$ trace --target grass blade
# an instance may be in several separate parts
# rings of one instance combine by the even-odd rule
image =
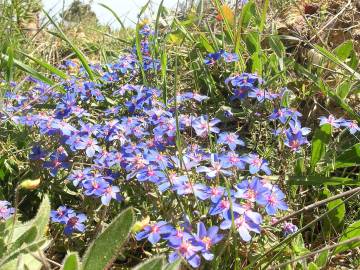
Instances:
[[[112,14],[120,24],[122,28],[123,29],[125,30],[126,28],[124,24],[120,18],[113,9],[112,9],[108,6],[102,3],[98,3],[98,4],[106,9],[112,13]]]
[[[51,72],[51,73],[56,75],[63,79],[67,79],[68,78],[67,74],[55,67],[46,62],[32,56],[23,52],[19,51],[19,53],[20,53],[33,61],[42,67],[46,69]]]
[[[38,72],[34,69],[20,61],[13,59],[14,65],[18,67],[18,68],[22,70],[36,79],[37,79],[51,86],[55,85],[55,83],[51,80],[40,73]],[[7,62],[10,60],[8,55],[0,54],[1,58],[5,61]]]
[[[87,60],[82,52],[72,43],[61,29],[59,26],[44,9],[43,11],[51,23],[52,23],[59,33],[58,32],[57,37],[61,38],[63,40],[68,43],[69,47],[70,46],[81,62],[89,77],[93,82],[95,79],[95,78]]]

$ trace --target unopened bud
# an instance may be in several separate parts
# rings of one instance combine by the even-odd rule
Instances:
[[[33,190],[39,187],[40,183],[40,179],[31,180],[29,179],[30,180],[25,180],[20,184],[20,188],[29,190]]]

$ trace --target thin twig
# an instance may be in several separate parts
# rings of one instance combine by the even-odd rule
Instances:
[[[303,256],[298,257],[294,259],[281,264],[276,266],[276,268],[274,267],[270,268],[270,270],[275,269],[280,269],[285,266],[292,263],[302,260],[315,255],[324,251],[325,251],[338,247],[338,246],[348,244],[354,242],[360,242],[360,237],[355,237],[345,241],[335,244],[323,248],[309,253]]]
[[[317,34],[313,36],[309,41],[310,42],[316,37],[323,31],[335,20],[344,12],[351,3],[351,0],[349,0],[347,4],[334,16],[316,33]]]
[[[355,193],[360,192],[360,187],[358,187],[342,193],[341,193],[331,197],[317,202],[309,205],[282,218],[273,224],[273,226],[275,226],[291,218],[292,217],[302,213],[306,211],[308,211],[319,206],[343,197],[354,194]]]

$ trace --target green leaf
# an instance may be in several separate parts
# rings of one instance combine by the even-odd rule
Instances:
[[[342,225],[346,211],[344,202],[340,199],[338,199],[328,203],[327,206],[328,212],[329,210],[328,216],[325,220],[325,226],[329,231],[333,228],[335,229],[340,227]]]
[[[308,264],[308,268],[306,269],[311,270],[318,270],[319,269],[318,266],[314,263],[312,262]]]
[[[15,260],[12,260],[2,265],[1,266],[1,270],[21,270],[18,267],[18,259],[13,259]]]
[[[24,244],[29,244],[35,240],[37,236],[37,230],[35,226],[32,226],[29,230],[25,231],[21,236],[17,238],[15,242],[11,244],[11,246],[10,251],[14,251],[19,248]]]
[[[291,245],[294,251],[297,255],[303,255],[309,252],[308,249],[305,248],[304,240],[303,239],[302,234],[299,234],[292,240]]]
[[[340,168],[350,167],[360,165],[360,143],[357,143],[343,152],[343,153],[336,158],[335,167],[335,169]]]
[[[181,259],[178,259],[178,260],[170,264],[165,265],[163,269],[164,270],[180,270],[181,268]]]
[[[339,243],[350,239],[355,237],[359,237],[360,235],[360,219],[349,226],[343,233],[339,241]],[[342,252],[343,252],[349,249],[353,249],[359,246],[360,246],[360,242],[359,241],[357,242],[355,241],[347,244],[343,244],[339,246],[334,250],[334,254],[336,254]]]
[[[118,215],[110,225],[105,229],[103,233],[99,235],[88,249],[85,254],[83,258],[83,265],[82,269],[87,270],[101,270],[112,263],[120,249],[127,239],[132,227],[135,222],[135,216],[132,208],[128,208]]]
[[[162,270],[164,265],[164,256],[157,256],[159,257],[154,257],[149,259],[133,268],[133,270]]]
[[[46,239],[42,239],[28,245],[24,245],[23,247],[16,250],[4,257],[0,262],[0,269],[2,269],[2,266],[7,263],[16,258],[21,254],[26,253],[34,252],[38,250],[47,242]]]
[[[343,68],[348,71],[351,75],[355,76],[357,80],[360,80],[360,74],[357,72],[352,68],[346,64],[338,57],[324,48],[318,45],[312,45],[317,51],[330,60]]]
[[[287,184],[294,185],[314,186],[323,185],[360,185],[360,181],[359,179],[355,179],[338,177],[327,177],[315,175],[312,175],[308,176],[290,176],[289,175]]]
[[[144,69],[143,62],[143,56],[141,50],[140,32],[140,25],[139,22],[136,26],[135,40],[137,56],[139,60],[139,64],[142,76],[143,84],[146,85],[147,85],[147,81]]]
[[[40,205],[37,213],[34,219],[31,220],[25,223],[16,223],[15,226],[12,239],[14,242],[33,226],[37,228],[37,234],[36,238],[37,240],[44,237],[45,233],[47,229],[50,216],[50,214],[51,208],[49,199],[47,195],[45,195]]]
[[[63,262],[61,270],[79,270],[80,268],[80,262],[79,258],[78,253],[74,252],[73,253],[69,253],[65,258]]]
[[[313,138],[312,141],[311,157],[310,162],[310,171],[314,171],[316,165],[324,155],[326,151],[326,146],[329,142],[331,137],[331,133],[332,129],[330,124],[325,124],[320,127],[320,128],[316,130]]]
[[[21,269],[28,270],[39,270],[43,269],[43,265],[42,262],[38,261],[32,254],[21,254],[21,260],[18,259],[18,265],[23,268]]]
[[[289,90],[290,89],[285,89],[283,92],[281,100],[281,106],[286,107],[290,107],[290,101],[292,96],[294,96],[294,95],[293,91]]]
[[[13,73],[14,55],[14,50],[12,46],[9,46],[7,49],[7,53],[8,57],[7,66],[6,78],[9,83],[12,79],[13,81]]]
[[[255,5],[253,1],[250,1],[244,5],[241,10],[240,19],[240,24],[241,28],[246,29],[247,29],[248,26],[251,18],[256,16],[256,9]]]
[[[5,253],[6,252],[6,248],[5,243],[3,238],[0,238],[0,258],[2,258],[2,257]]]
[[[47,230],[50,216],[51,207],[49,199],[47,195],[45,195],[41,203],[37,213],[34,219],[29,222],[36,226],[38,234],[36,239],[40,239],[40,238],[44,237],[45,234]]]
[[[214,48],[212,46],[209,40],[208,40],[204,34],[200,33],[199,40],[200,43],[205,50],[209,53],[210,53],[214,52]]]
[[[351,83],[349,81],[345,81],[343,82],[337,87],[336,92],[339,96],[340,97],[343,99],[345,99],[349,93],[351,89]]]
[[[250,55],[254,54],[255,53],[260,51],[260,40],[259,33],[255,32],[250,32],[248,35],[247,33],[245,37],[245,41],[247,48],[247,49]]]
[[[338,60],[344,61],[349,57],[353,49],[353,42],[350,40],[348,40],[346,41],[338,46],[338,47],[333,50],[334,54],[340,59]]]
[[[318,255],[315,260],[316,265],[321,268],[326,266],[328,259],[329,250],[326,250],[322,252],[318,254]]]

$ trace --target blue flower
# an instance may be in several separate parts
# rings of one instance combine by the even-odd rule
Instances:
[[[237,192],[233,195],[237,198],[239,198],[247,200],[251,202],[255,202],[259,197],[263,195],[263,193],[268,192],[268,189],[262,184],[261,180],[257,177],[253,177],[252,181],[246,180],[245,180],[240,183],[236,186]]]
[[[46,168],[50,169],[50,175],[52,176],[56,176],[60,168],[69,168],[71,163],[67,162],[67,155],[63,154],[59,154],[58,152],[55,152],[50,155],[50,161],[47,161],[43,163],[43,167]]]
[[[202,254],[205,259],[209,261],[213,259],[215,255],[210,252],[211,247],[219,242],[223,239],[223,235],[222,234],[218,234],[219,228],[218,226],[213,226],[207,229],[206,229],[205,225],[201,222],[200,221],[197,225],[197,233],[196,237],[198,242],[202,244],[204,247],[203,251],[202,249]]]
[[[210,66],[215,64],[217,60],[218,60],[223,56],[221,55],[225,52],[222,50],[218,51],[220,52],[210,53],[204,58],[204,63],[205,65],[209,65]]]
[[[286,132],[286,137],[284,141],[284,144],[289,147],[290,147],[291,150],[295,152],[298,152],[302,149],[300,147],[305,144],[308,144],[308,142],[306,138],[302,136],[302,132],[300,131],[295,134],[289,131]]]
[[[253,232],[260,233],[261,230],[260,225],[262,221],[261,215],[255,212],[248,210],[249,211],[242,210],[244,211],[234,211],[234,223],[235,227],[239,234],[242,239],[243,240],[247,242],[251,240],[251,236],[250,234],[251,230]],[[225,220],[220,224],[220,228],[223,230],[228,229],[230,229],[232,225],[232,217],[231,213],[226,213],[228,214],[224,215]]]
[[[341,124],[342,124],[344,120],[342,119],[337,119],[332,115],[331,114],[327,117],[322,116],[318,118],[320,120],[320,124],[319,125],[321,126],[325,124],[329,124],[333,127],[335,128],[339,128]]]
[[[229,63],[231,62],[235,62],[239,61],[239,56],[235,53],[233,53],[223,52],[222,56],[225,62]]]
[[[219,133],[220,131],[220,129],[214,126],[222,121],[218,120],[220,119],[215,118],[211,120],[208,120],[207,117],[203,116],[201,116],[197,118],[192,122],[192,127],[193,127],[197,135],[201,137],[206,137],[209,133]]]
[[[109,183],[104,180],[100,177],[96,177],[91,180],[85,181],[83,184],[83,188],[85,189],[84,194],[87,196],[94,196],[99,197],[103,195],[106,191],[109,185]]]
[[[15,208],[10,207],[11,205],[8,201],[2,200],[0,200],[0,221],[6,220],[10,218],[14,213],[15,212]]]
[[[65,235],[70,235],[75,231],[84,232],[85,230],[85,225],[82,223],[86,222],[87,218],[85,214],[81,213],[69,213],[67,222],[65,227],[64,230]]]
[[[353,121],[343,120],[340,125],[349,129],[350,134],[355,134],[355,133],[360,131],[360,129],[356,121]]]
[[[212,204],[209,210],[209,215],[216,215],[221,214],[224,216],[225,216],[232,211],[230,209],[231,205],[229,199],[224,197],[215,203],[212,203]],[[235,211],[242,212],[243,210],[243,209],[240,205],[235,202],[235,199],[231,198],[232,202],[232,210]]]
[[[172,231],[173,227],[166,222],[164,221],[160,221],[152,225],[146,225],[142,231],[136,234],[136,240],[141,240],[147,238],[150,243],[155,244],[160,241],[160,240],[162,236],[170,234]]]
[[[268,175],[272,174],[271,173],[270,169],[268,167],[268,162],[256,154],[249,154],[246,156],[242,157],[242,158],[245,162],[249,164],[249,170],[251,174],[255,174],[261,171],[265,172]]]
[[[265,206],[265,209],[268,215],[275,215],[278,209],[282,210],[286,210],[289,208],[288,207],[284,200],[285,199],[285,195],[277,186],[273,186],[271,189],[266,192],[263,193],[262,196],[258,196],[257,201],[260,204]]]
[[[32,160],[43,160],[46,156],[47,155],[46,151],[43,150],[41,146],[37,145],[34,145],[32,149],[30,154],[29,155],[29,159]]]
[[[202,244],[197,241],[194,237],[188,234],[186,234],[182,237],[182,241],[179,243],[169,243],[169,246],[175,250],[170,254],[168,259],[170,263],[174,262],[181,257],[185,259],[191,266],[195,268],[199,267],[201,262],[201,258],[197,253],[203,250],[204,248]]]
[[[283,226],[283,230],[284,234],[285,237],[298,231],[298,227],[292,223],[290,222],[285,222]]]
[[[232,174],[232,172],[228,170],[227,169],[231,166],[227,163],[223,162],[223,160],[219,158],[217,154],[212,154],[211,157],[211,167],[201,166],[197,167],[196,170],[197,173],[203,173],[205,172],[207,177],[210,178],[214,178],[220,175],[221,174],[227,176],[233,175]]]
[[[237,145],[244,146],[245,146],[245,144],[240,138],[239,140],[239,136],[234,133],[230,132],[223,132],[219,134],[219,137],[217,141],[218,144],[224,144],[228,145],[231,150],[233,151],[236,149]]]
[[[67,206],[59,206],[57,210],[53,210],[51,211],[50,216],[52,222],[58,222],[56,223],[66,224],[68,220],[70,214],[74,213],[74,210],[66,207]]]
[[[118,186],[113,186],[109,185],[105,190],[102,196],[101,195],[101,200],[102,204],[108,206],[110,203],[111,199],[113,199],[119,202],[122,198],[120,194],[119,195],[120,189]]]

